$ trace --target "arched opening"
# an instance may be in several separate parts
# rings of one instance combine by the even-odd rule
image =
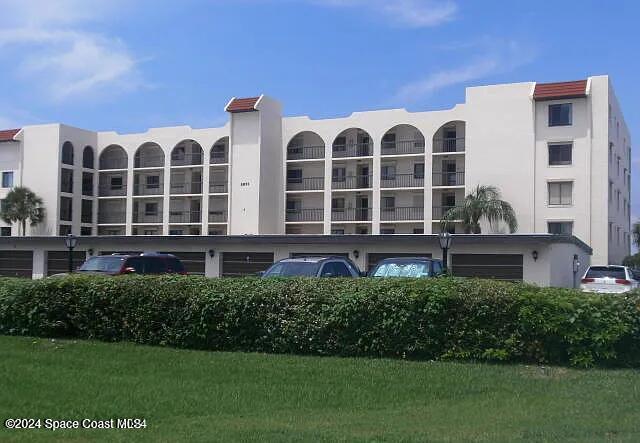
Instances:
[[[91,169],[95,169],[94,156],[94,151],[92,147],[90,146],[86,146],[83,151],[83,158],[82,162],[83,164],[83,168]]]
[[[381,147],[381,155],[392,155],[415,154],[424,153],[425,145],[425,139],[421,131],[412,125],[405,124],[401,124],[395,126],[387,131],[382,138]]]
[[[110,145],[101,151],[99,158],[99,167],[101,170],[116,169],[127,169],[128,157],[126,151],[121,146],[117,145]]]
[[[150,168],[163,167],[165,163],[165,158],[163,150],[157,143],[151,142],[147,142],[140,146],[137,150],[134,157],[134,168]]]
[[[212,147],[210,151],[210,164],[221,164],[228,163],[229,149],[229,137],[225,136],[216,141]]]
[[[287,146],[287,160],[314,159],[323,159],[325,155],[325,145],[324,141],[317,133],[310,131],[304,131],[295,135],[289,142]]]
[[[332,146],[333,158],[344,157],[352,157],[371,156],[373,149],[372,139],[367,132],[359,128],[350,128],[341,132],[335,139]]]
[[[75,164],[74,163],[74,148],[72,143],[68,141],[62,145],[61,154],[61,158],[62,164],[71,165]]]
[[[450,121],[441,126],[434,135],[433,140],[433,153],[464,152],[466,148],[465,143],[465,133],[466,125],[464,121]]]
[[[203,150],[200,144],[191,139],[180,141],[173,149],[171,155],[171,166],[203,165]]]

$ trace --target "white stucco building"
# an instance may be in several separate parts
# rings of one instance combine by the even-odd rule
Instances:
[[[137,134],[89,131],[60,124],[35,125],[0,132],[1,199],[11,186],[27,186],[44,199],[47,215],[45,222],[27,231],[34,236],[76,235],[111,236],[179,235],[390,234],[438,234],[442,216],[449,208],[459,204],[476,185],[496,185],[516,211],[520,234],[570,233],[592,247],[594,264],[619,263],[630,251],[630,216],[631,138],[608,76],[596,76],[580,81],[541,84],[532,82],[466,88],[466,102],[445,111],[412,112],[400,109],[354,113],[344,118],[283,117],[281,104],[267,96],[232,100],[225,106],[231,119],[223,128],[195,129],[187,126],[156,128]],[[3,224],[2,235],[17,235],[17,229]],[[464,232],[459,222],[454,232]]]

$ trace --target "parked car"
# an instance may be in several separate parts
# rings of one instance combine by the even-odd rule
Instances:
[[[640,273],[637,271],[625,266],[620,266],[610,265],[608,266],[590,266],[581,280],[580,289],[585,292],[608,293],[623,293],[638,288],[640,281]]]
[[[265,272],[261,274],[263,278],[276,277],[338,277],[355,278],[361,276],[361,272],[353,262],[347,258],[336,256],[309,256],[283,259],[278,261],[269,267]]]
[[[395,277],[422,278],[435,277],[443,274],[444,270],[441,260],[437,259],[433,259],[426,257],[398,257],[396,258],[387,258],[380,261],[376,265],[369,273],[369,277]]]
[[[184,266],[178,258],[171,254],[151,253],[144,253],[140,254],[118,254],[95,256],[88,259],[78,268],[77,272],[80,273],[110,275],[138,274],[144,275],[153,274],[186,274]]]

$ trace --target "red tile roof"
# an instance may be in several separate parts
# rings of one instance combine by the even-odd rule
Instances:
[[[535,87],[533,98],[536,100],[566,99],[571,98],[586,97],[586,92],[587,80],[578,80],[574,81],[549,83],[537,83]]]
[[[0,130],[0,142],[4,142],[13,141],[13,137],[21,130],[19,129],[11,129],[7,130]]]
[[[255,106],[257,103],[260,97],[253,97],[249,98],[233,98],[227,106],[225,111],[233,113],[242,112],[250,112],[256,110]]]

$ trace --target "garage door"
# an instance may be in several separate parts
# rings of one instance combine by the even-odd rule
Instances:
[[[206,260],[205,252],[161,252],[171,254],[177,257],[183,264],[187,273],[197,275],[205,275],[205,258]]]
[[[222,252],[222,277],[255,276],[258,272],[266,270],[273,262],[274,258],[274,253],[254,252]]]
[[[47,275],[49,276],[55,274],[64,273],[68,273],[68,251],[47,251]],[[83,264],[86,258],[86,253],[83,251],[73,251],[73,256],[72,261],[74,270]]]
[[[21,277],[32,278],[33,268],[33,251],[0,251],[0,276],[7,277]]]
[[[430,253],[405,253],[407,252],[399,253],[395,253],[392,252],[388,253],[369,253],[367,256],[367,262],[368,270],[370,270],[380,261],[387,258],[400,257],[430,257],[433,255]]]
[[[454,276],[487,278],[505,280],[523,280],[523,256],[520,254],[452,254],[451,259],[451,269]]]

